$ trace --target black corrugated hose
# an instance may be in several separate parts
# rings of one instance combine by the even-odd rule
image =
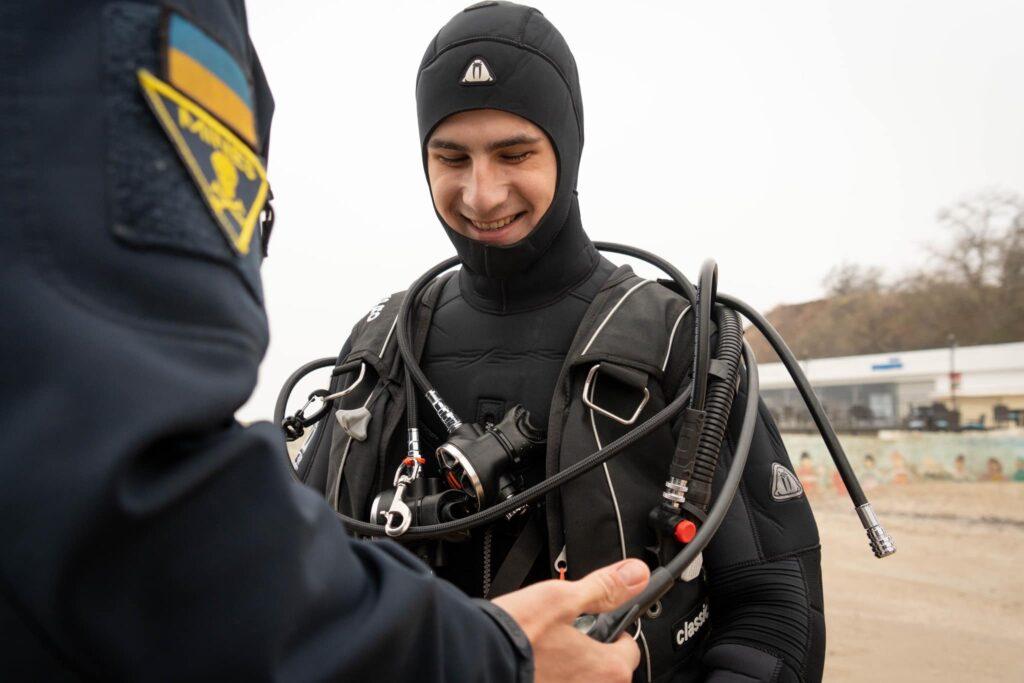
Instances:
[[[743,343],[742,330],[737,313],[718,305],[715,310],[718,329],[718,344],[716,358],[725,377],[714,376],[708,387],[704,405],[705,414],[703,428],[700,433],[692,473],[689,479],[687,496],[688,502],[706,512],[710,503],[713,481],[723,440],[725,436],[736,390],[736,380]]]

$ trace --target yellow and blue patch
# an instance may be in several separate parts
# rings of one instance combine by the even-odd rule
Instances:
[[[259,156],[234,132],[198,103],[170,84],[161,80],[147,70],[139,68],[137,75],[145,99],[178,153],[231,246],[240,255],[248,255],[257,223],[266,201],[269,187],[264,166]]]
[[[172,12],[165,17],[164,75],[165,80],[229,126],[254,149],[259,148],[252,86],[246,71],[228,50],[200,28],[180,15]]]

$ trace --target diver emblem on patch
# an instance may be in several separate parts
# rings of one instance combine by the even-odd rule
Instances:
[[[240,255],[248,254],[259,217],[267,198],[268,180],[261,160],[246,143],[205,109],[176,89],[143,68],[137,74],[145,99],[178,153],[231,246]]]
[[[772,480],[771,495],[773,499],[779,502],[797,498],[804,494],[804,490],[797,476],[778,462],[772,464]]]

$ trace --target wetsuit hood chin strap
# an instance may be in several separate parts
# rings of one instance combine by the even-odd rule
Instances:
[[[547,253],[568,222],[579,224],[579,207],[574,193],[568,193],[568,197],[560,197],[556,194],[551,206],[532,231],[523,239],[511,245],[492,245],[469,238],[456,232],[438,215],[450,240],[453,244],[464,267],[472,271],[477,276],[502,279],[512,277],[525,272]]]
[[[551,232],[553,236],[546,248],[525,254],[521,263],[514,263],[513,259],[518,258],[517,252],[500,252],[498,264],[503,267],[517,266],[508,276],[502,277],[480,271],[459,251],[464,266],[459,272],[459,284],[463,297],[475,308],[493,313],[514,313],[538,308],[559,299],[592,274],[600,259],[598,251],[582,228],[577,202],[573,200],[563,222]],[[493,258],[494,253],[483,252],[483,259]],[[519,247],[525,240],[510,249]]]

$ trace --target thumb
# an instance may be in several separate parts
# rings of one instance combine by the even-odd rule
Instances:
[[[628,559],[596,570],[574,583],[575,603],[573,617],[583,613],[595,613],[609,611],[641,592],[649,580],[650,570],[642,560]]]

